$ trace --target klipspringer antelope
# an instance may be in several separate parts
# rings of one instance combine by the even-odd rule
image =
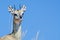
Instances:
[[[21,31],[22,33],[21,28],[21,24],[23,15],[26,9],[26,6],[24,4],[20,10],[15,10],[14,7],[13,9],[11,5],[10,7],[9,5],[8,10],[13,16],[13,30],[11,34],[10,32],[10,34],[0,38],[0,40],[21,40]]]

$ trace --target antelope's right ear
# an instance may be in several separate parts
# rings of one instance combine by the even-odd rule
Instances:
[[[13,14],[14,14],[14,10],[11,5],[9,6],[8,7],[8,11]]]

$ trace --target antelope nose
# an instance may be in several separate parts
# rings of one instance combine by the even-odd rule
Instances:
[[[17,16],[17,14],[14,14],[14,16]]]
[[[20,16],[20,19],[22,19],[22,16]]]

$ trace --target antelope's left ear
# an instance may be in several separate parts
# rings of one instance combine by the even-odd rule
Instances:
[[[9,6],[8,7],[8,11],[13,14],[14,14],[14,10],[11,5]]]
[[[21,9],[19,11],[20,15],[23,15],[26,10],[26,6],[24,4]]]
[[[26,11],[26,6],[24,4],[21,9],[21,10]]]

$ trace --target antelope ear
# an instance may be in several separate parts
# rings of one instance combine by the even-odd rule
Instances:
[[[24,4],[21,9],[21,10],[26,11],[26,6]]]
[[[26,10],[26,6],[24,4],[21,9],[19,11],[20,15],[23,15]]]
[[[8,11],[13,14],[14,14],[14,10],[11,5],[9,6],[8,7]]]

